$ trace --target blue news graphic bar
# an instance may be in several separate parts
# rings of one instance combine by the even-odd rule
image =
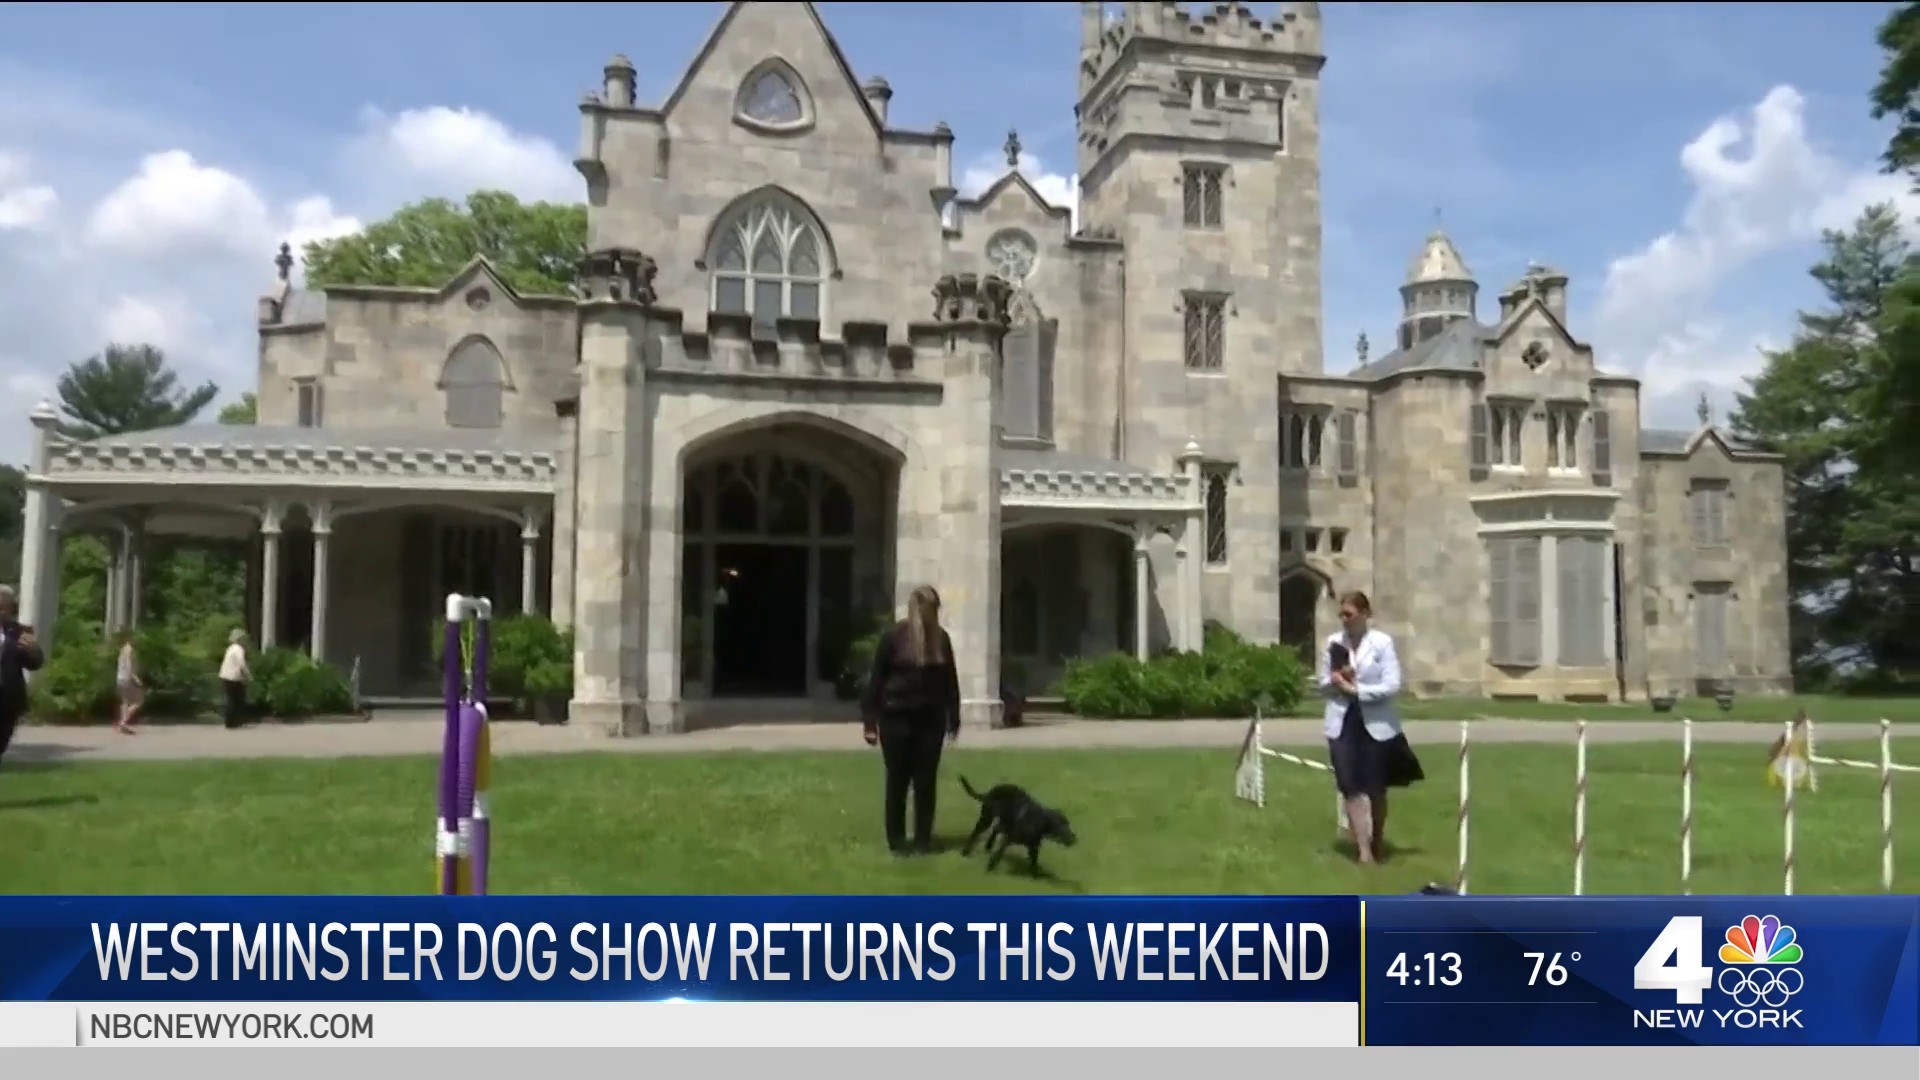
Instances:
[[[589,1001],[653,1000],[816,1001],[1359,1002],[1360,908],[1354,897],[714,897],[156,897],[0,899],[0,1001],[124,1002]]]
[[[1364,1039],[1368,1045],[1920,1045],[1920,897],[1777,897],[1557,898],[1410,897],[1368,901],[1365,906]]]

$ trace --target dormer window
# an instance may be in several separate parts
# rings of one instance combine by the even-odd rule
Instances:
[[[764,63],[753,71],[743,82],[736,103],[736,115],[750,126],[773,131],[790,131],[807,125],[810,114],[807,95],[797,75],[785,63],[775,60]]]

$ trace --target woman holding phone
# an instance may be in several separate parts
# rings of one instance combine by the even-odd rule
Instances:
[[[1343,801],[1360,863],[1377,863],[1384,854],[1389,787],[1405,787],[1425,778],[1422,768],[1406,739],[1394,700],[1402,686],[1402,674],[1392,636],[1369,626],[1372,609],[1366,594],[1355,590],[1340,597],[1341,630],[1330,637],[1319,660],[1317,684],[1326,699],[1324,729],[1336,785]]]

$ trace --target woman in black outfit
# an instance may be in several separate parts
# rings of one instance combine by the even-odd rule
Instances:
[[[907,618],[888,629],[877,644],[863,703],[864,735],[869,745],[879,743],[885,766],[885,830],[889,848],[897,856],[931,851],[938,770],[944,740],[958,738],[960,697],[950,637],[939,624],[940,598],[932,586],[915,587],[909,598]],[[905,803],[909,786],[913,789],[915,815],[912,847],[905,841]]]

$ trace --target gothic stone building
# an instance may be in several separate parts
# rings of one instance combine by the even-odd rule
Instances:
[[[1070,656],[1199,647],[1207,621],[1305,649],[1336,626],[1335,590],[1369,591],[1416,693],[1619,699],[1724,680],[1742,692],[1783,689],[1788,671],[1780,465],[1706,425],[1691,434],[1641,430],[1637,382],[1601,372],[1567,321],[1567,277],[1536,267],[1479,322],[1475,278],[1445,236],[1429,238],[1406,279],[1397,348],[1343,376],[1325,373],[1322,350],[1318,4],[1298,3],[1271,23],[1230,2],[1197,16],[1175,3],[1082,4],[1078,102],[1081,221],[1045,200],[1015,166],[977,197],[956,197],[952,131],[893,125],[885,80],[860,81],[811,3],[732,3],[665,102],[636,102],[633,66],[617,57],[579,110],[590,251],[573,296],[521,295],[479,260],[438,288],[296,288],[284,247],[279,282],[259,304],[258,427],[195,427],[69,443],[36,411],[24,594],[29,618],[52,624],[60,535],[103,530],[118,541],[108,624],[140,620],[142,543],[162,532],[251,537],[254,638],[356,666],[369,698],[431,694],[430,626],[447,591],[488,594],[502,611],[544,610],[577,632],[574,722],[619,733],[676,731],[731,699],[765,710],[831,701],[848,644],[922,581],[938,586],[957,648],[968,722],[994,721],[1003,679],[1040,690]]]

